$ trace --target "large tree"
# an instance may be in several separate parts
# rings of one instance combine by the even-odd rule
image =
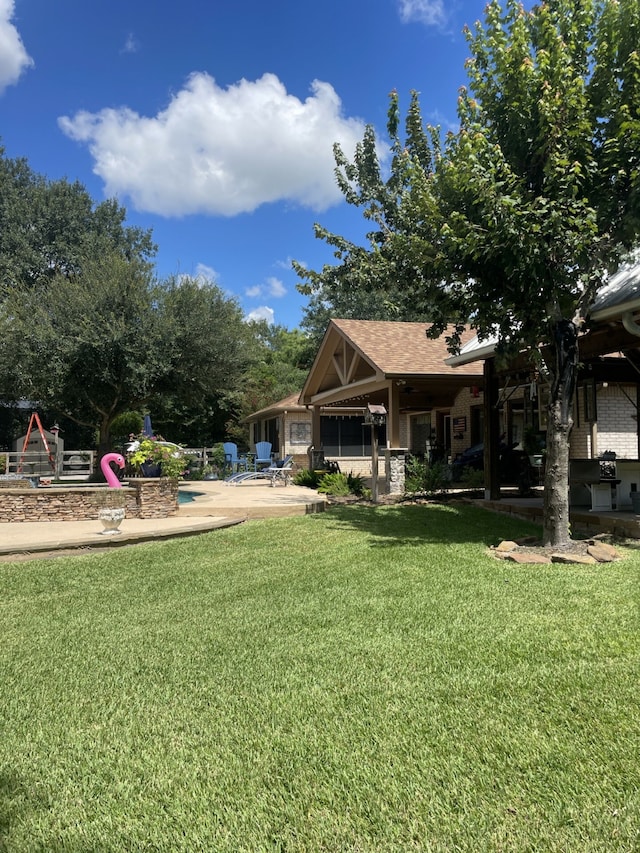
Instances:
[[[152,410],[154,427],[158,427],[174,440],[197,446],[208,445],[224,436],[226,421],[237,412],[237,394],[242,389],[247,368],[257,357],[257,344],[250,324],[246,323],[239,303],[225,294],[217,285],[188,277],[175,277],[164,283],[162,290],[163,334],[166,370],[157,385],[149,405]]]
[[[589,306],[608,273],[635,246],[640,230],[640,8],[638,0],[548,0],[526,11],[517,0],[491,1],[485,10],[485,21],[467,32],[472,57],[468,60],[469,89],[461,91],[458,108],[460,128],[442,142],[432,128],[423,129],[417,96],[413,95],[405,141],[400,140],[397,96],[392,95],[388,122],[393,155],[390,178],[383,181],[370,159],[347,163],[338,150],[338,170],[352,197],[376,225],[367,252],[346,250],[341,259],[342,271],[356,257],[359,283],[366,288],[366,273],[371,268],[376,288],[381,275],[388,275],[401,302],[416,299],[438,334],[451,322],[460,327],[471,320],[482,339],[497,335],[499,356],[527,348],[549,386],[544,532],[545,541],[560,547],[569,543],[568,451],[579,358],[579,333],[588,321]],[[450,342],[454,351],[460,340],[455,333]]]
[[[99,436],[98,445],[102,454],[110,449],[110,430],[113,420],[123,412],[145,405],[167,369],[161,310],[161,291],[156,285],[149,265],[139,260],[128,260],[118,253],[105,251],[100,258],[82,258],[82,271],[74,275],[59,275],[34,287],[29,284],[15,284],[7,295],[2,307],[3,334],[0,338],[0,361],[3,397],[12,399],[23,398],[38,401],[38,405],[78,424],[94,428]]]
[[[57,276],[69,277],[79,272],[82,259],[98,256],[105,249],[119,252],[128,259],[151,260],[156,250],[150,231],[125,224],[126,210],[114,200],[106,200],[96,205],[82,184],[64,179],[51,181],[33,171],[24,158],[12,159],[4,156],[4,151],[0,147],[0,301],[16,286],[37,287]]]
[[[59,276],[35,288],[25,285],[14,287],[4,303],[3,332],[0,341],[0,363],[11,367],[4,374],[4,396],[37,400],[40,406],[97,431],[99,453],[111,449],[111,425],[123,412],[151,410],[155,428],[160,427],[173,440],[191,443],[209,443],[216,429],[221,430],[228,413],[225,401],[230,389],[239,382],[251,352],[251,336],[236,300],[228,299],[215,285],[205,286],[186,278],[157,282],[151,266],[138,258],[129,261],[117,251],[105,252],[98,258],[81,259],[81,272],[73,276]]]

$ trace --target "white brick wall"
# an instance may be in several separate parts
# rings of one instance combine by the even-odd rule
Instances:
[[[615,452],[618,458],[629,459],[638,459],[637,412],[634,403],[636,392],[635,386],[621,386],[611,384],[605,387],[597,386],[597,446],[592,448],[591,435],[591,425],[584,422],[584,408],[583,389],[579,389],[578,400],[578,413],[579,425],[575,425],[571,437],[571,458],[590,458],[601,455],[608,450]]]

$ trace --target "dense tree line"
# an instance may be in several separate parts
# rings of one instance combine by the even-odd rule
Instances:
[[[279,376],[281,358],[274,356],[280,338],[284,350],[289,344],[285,330],[273,332],[245,321],[239,304],[211,283],[186,277],[158,280],[152,263],[156,252],[151,232],[126,225],[126,211],[112,199],[96,205],[79,182],[50,181],[32,171],[25,159],[8,159],[0,149],[0,400],[5,404],[3,421],[14,434],[19,420],[9,403],[26,400],[58,421],[69,434],[96,443],[102,453],[112,445],[112,426],[129,413],[151,412],[155,429],[173,440],[198,446],[223,439],[227,423],[232,424],[246,411],[252,386],[279,392],[299,384],[300,372]]]

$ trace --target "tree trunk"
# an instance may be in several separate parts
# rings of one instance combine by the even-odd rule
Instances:
[[[104,417],[100,421],[98,440],[97,455],[97,462],[96,475],[99,480],[104,481],[104,477],[100,468],[100,462],[103,456],[112,451],[110,432],[111,421]]]
[[[576,386],[578,363],[577,329],[573,321],[561,320],[556,323],[554,332],[555,369],[552,374],[548,412],[543,521],[543,544],[561,548],[570,544],[569,493],[569,437],[573,425],[572,410]]]

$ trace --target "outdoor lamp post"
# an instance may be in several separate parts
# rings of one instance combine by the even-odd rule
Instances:
[[[364,413],[364,423],[371,426],[371,449],[372,471],[372,501],[377,504],[378,496],[378,427],[385,424],[387,413],[385,406],[369,403]]]

